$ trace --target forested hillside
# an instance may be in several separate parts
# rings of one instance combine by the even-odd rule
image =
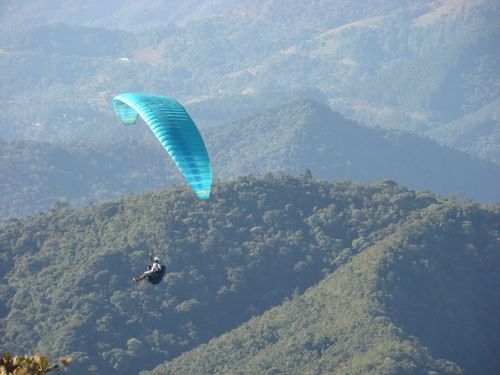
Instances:
[[[500,366],[498,333],[500,301],[498,289],[500,259],[499,214],[498,205],[495,210],[443,202],[428,207],[391,230],[392,234],[377,241],[336,270],[324,280],[301,295],[297,295],[227,334],[213,340],[146,374],[264,374],[447,374],[495,374]]]
[[[214,168],[214,177],[222,179],[234,178],[245,174],[262,175],[268,172],[281,171],[297,175],[309,168],[317,178],[371,182],[383,179],[392,179],[413,189],[475,199],[481,202],[500,202],[500,167],[493,163],[473,158],[466,154],[406,132],[371,129],[346,119],[323,104],[304,100],[272,108],[265,112],[239,121],[204,130],[203,133]],[[141,142],[126,140],[96,144],[54,144],[25,141],[0,142],[0,217],[20,217],[48,209],[58,200],[67,201],[75,207],[137,192],[152,191],[183,182],[170,159],[144,123],[140,123],[129,131]]]
[[[500,96],[500,76],[498,51],[500,6],[497,0],[461,0],[415,1],[373,0],[360,4],[342,0],[277,0],[157,1],[146,5],[131,1],[98,2],[58,1],[47,4],[29,0],[20,5],[12,0],[0,3],[0,81],[3,87],[0,98],[4,110],[0,113],[0,137],[42,140],[91,140],[114,139],[122,133],[114,124],[110,100],[120,92],[137,91],[169,95],[196,109],[196,119],[203,125],[220,124],[262,111],[270,102],[274,105],[320,92],[332,108],[347,117],[371,125],[408,130],[436,139],[475,155],[499,162],[497,102]]]
[[[74,374],[353,374],[498,375],[500,367],[500,54],[500,2],[496,0],[309,0],[159,0],[144,2],[129,0],[0,0],[0,351],[43,365],[48,358],[69,366]],[[209,155],[210,166],[196,167],[199,153],[185,154],[199,132],[191,128],[184,143],[175,119],[156,133],[167,151],[180,150],[171,158],[141,118],[135,126],[123,126],[113,110],[112,99],[123,93],[144,93],[168,96],[186,108],[200,132]],[[151,254],[159,257],[167,272],[158,285],[133,278],[145,271]],[[213,182],[210,199],[198,200],[181,175]],[[155,110],[179,118],[182,108],[161,109],[154,104]],[[175,137],[175,147],[162,141]],[[6,353],[1,363],[14,363]],[[129,124],[133,112],[123,110]]]
[[[283,306],[290,311],[286,318],[299,323],[295,326],[266,323],[283,309],[273,310],[262,317],[263,338],[257,338],[259,351],[274,341],[276,350],[252,363],[245,343],[253,329],[242,328],[229,335],[244,335],[225,351],[229,355],[226,369],[246,368],[251,372],[266,366],[278,373],[292,362],[299,366],[322,366],[312,359],[322,357],[326,366],[348,366],[336,351],[344,351],[352,358],[352,370],[366,366],[380,368],[380,357],[391,368],[440,369],[450,360],[448,374],[458,367],[488,369],[498,363],[488,355],[498,349],[498,341],[483,332],[495,332],[498,297],[490,287],[498,279],[499,205],[487,207],[474,204],[458,204],[428,193],[416,193],[387,180],[373,185],[313,180],[308,173],[300,177],[267,174],[264,178],[244,177],[216,185],[211,200],[198,201],[186,187],[152,193],[78,210],[63,206],[24,220],[10,219],[0,225],[0,335],[9,352],[39,352],[53,356],[71,354],[76,360],[70,368],[77,373],[137,373],[174,358],[233,329],[289,298],[293,298]],[[159,255],[167,267],[167,274],[160,285],[135,284],[130,277],[144,270],[149,252]],[[184,372],[204,373],[196,359],[187,371],[184,356],[172,365]],[[202,361],[207,368],[218,369],[221,350],[213,351],[213,361]],[[376,350],[370,343],[390,336],[392,344]],[[327,316],[331,324],[313,331],[309,325]],[[282,350],[307,356],[282,358],[278,353]],[[458,357],[468,350],[478,354],[463,362]],[[332,273],[330,278],[300,298],[302,293]],[[317,302],[319,292],[326,309],[312,310]],[[309,348],[306,352],[298,350],[302,342]],[[383,327],[393,327],[380,338]],[[462,337],[472,338],[470,342],[462,342]],[[233,339],[221,336],[222,343]],[[424,354],[419,358],[412,348]],[[353,346],[345,347],[348,337]],[[376,336],[365,335],[372,329]]]
[[[127,141],[99,144],[73,144],[61,145],[30,141],[18,141],[6,142],[0,140],[0,218],[23,217],[50,209],[55,204],[70,204],[74,207],[81,207],[91,202],[100,202],[116,197],[120,197],[137,192],[154,191],[175,183],[181,183],[181,177],[170,162],[167,155],[159,145],[134,141]]]
[[[299,101],[274,108],[241,121],[222,126],[207,132],[207,143],[220,177],[230,177],[244,174],[283,171],[296,174],[308,168],[315,177],[327,179],[343,179],[372,182],[382,179],[391,179],[417,190],[428,190],[440,194],[472,198],[484,202],[500,202],[500,168],[496,164],[478,159],[407,132],[368,128],[345,118],[324,105],[309,101]]]

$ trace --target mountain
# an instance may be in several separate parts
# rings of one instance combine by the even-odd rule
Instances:
[[[195,354],[244,332],[226,351],[228,370],[246,367],[236,359],[247,357],[249,372],[261,365],[278,372],[286,366],[324,366],[313,359],[321,357],[327,366],[380,367],[380,358],[388,368],[413,368],[416,373],[446,368],[448,373],[458,373],[457,367],[486,373],[497,365],[498,340],[490,334],[498,326],[496,284],[499,276],[499,205],[459,204],[428,193],[416,193],[387,180],[372,185],[314,180],[307,174],[300,177],[267,174],[264,178],[244,177],[216,185],[214,195],[208,202],[195,199],[186,187],[146,194],[75,211],[64,205],[23,220],[11,219],[0,224],[0,331],[4,348],[12,353],[36,351],[54,357],[70,354],[75,359],[70,368],[77,373],[137,373],[187,353],[173,364],[184,370],[187,357],[193,371],[203,372],[193,356],[198,356],[206,368],[220,369],[220,352],[212,352],[211,361]],[[148,253],[158,254],[168,269],[163,282],[155,287],[147,283],[135,285],[130,276],[144,271]],[[251,336],[256,322],[266,333]],[[252,360],[247,354],[259,348],[264,351]],[[264,353],[271,341],[275,350]],[[253,345],[244,344],[249,337]]]
[[[496,374],[499,364],[500,196],[500,161],[498,107],[500,100],[500,3],[496,0],[370,0],[361,4],[344,0],[240,0],[68,1],[4,0],[0,2],[0,324],[1,349],[15,354],[36,353],[52,358],[69,354],[74,360],[70,369],[77,374],[168,373],[197,373]],[[118,123],[110,99],[122,92],[157,93],[175,98],[185,105],[201,130],[213,164],[214,184],[210,200],[197,200],[145,124],[125,128]],[[161,284],[135,283],[131,278],[145,270],[149,253],[159,255],[168,270]]]
[[[310,27],[319,28],[334,24],[343,24],[370,17],[380,16],[410,7],[418,7],[410,1],[374,0],[362,7],[354,7],[350,2],[343,0],[324,0],[312,2],[303,1],[263,0],[256,1],[236,0],[209,0],[187,1],[171,0],[157,1],[147,4],[138,4],[130,0],[120,1],[112,0],[104,4],[94,0],[89,0],[84,6],[76,0],[63,1],[59,0],[53,1],[50,6],[33,1],[25,1],[21,6],[12,0],[4,0],[1,5],[0,19],[4,34],[10,34],[36,27],[70,21],[74,26],[105,27],[117,29],[138,30],[168,23],[184,24],[191,21],[197,21],[214,18],[218,16],[228,17],[233,16],[244,17],[250,20],[261,20],[288,23],[292,20]],[[425,3],[421,8],[427,9],[431,6]]]
[[[470,373],[495,374],[500,364],[496,353],[499,348],[498,332],[500,300],[495,286],[500,278],[499,270],[500,260],[498,236],[488,231],[499,225],[498,212],[480,213],[477,207],[458,207],[451,204],[430,206],[411,217],[386,237],[352,258],[317,285],[259,316],[253,318],[238,328],[144,374],[230,374],[234,373],[257,374],[267,373],[278,374],[330,373],[355,374],[459,374]],[[491,225],[488,229],[477,221],[484,213]]]
[[[44,141],[112,139],[119,133],[113,126],[110,100],[120,92],[140,91],[171,95],[183,103],[207,109],[196,114],[201,125],[225,123],[261,111],[269,106],[266,102],[270,92],[274,92],[273,105],[302,97],[299,93],[309,90],[320,91],[331,106],[347,117],[374,126],[407,130],[430,137],[478,156],[499,161],[497,133],[499,124],[492,110],[499,98],[500,78],[498,49],[500,8],[496,0],[475,0],[407,1],[373,0],[363,6],[342,0],[301,1],[265,0],[260,1],[230,0],[193,2],[161,1],[140,5],[130,1],[112,2],[106,5],[93,1],[84,3],[72,1],[60,7],[30,0],[17,7],[10,1],[2,3],[0,23],[7,30],[0,40],[0,79],[4,87],[0,96],[4,109],[0,115],[0,137],[8,139],[20,138]],[[463,122],[484,123],[485,110],[489,119],[484,132],[464,132],[460,130]],[[245,99],[259,107],[247,107]]]
[[[60,145],[29,141],[14,141],[10,142],[0,141],[0,218],[23,217],[47,210],[55,204],[70,204],[75,207],[82,207],[92,202],[98,202],[139,192],[158,190],[165,186],[181,182],[181,178],[161,146],[154,144],[150,145],[132,141],[90,145],[75,144],[69,145]]]
[[[214,178],[225,180],[247,174],[262,175],[266,173],[280,171],[298,175],[308,168],[316,177],[328,180],[352,180],[366,182],[390,179],[416,190],[473,199],[483,202],[500,202],[500,167],[490,162],[472,158],[467,154],[440,145],[427,139],[405,132],[370,128],[346,119],[323,104],[302,100],[273,108],[240,121],[202,130],[213,166]],[[67,201],[76,207],[138,192],[151,191],[182,182],[182,178],[167,155],[143,123],[126,130],[131,136],[142,141],[121,140],[97,144],[55,144],[26,141],[0,142],[0,192],[0,210],[2,217],[24,216],[48,209],[58,200]]]
[[[500,154],[500,127],[498,123],[497,109],[500,105],[500,97],[471,115],[466,116],[462,119],[441,126],[429,131],[429,136],[441,140],[441,142],[452,147],[464,150],[471,154],[478,155],[484,159],[488,159],[500,162],[499,156]]]
[[[391,179],[417,190],[428,190],[445,195],[455,194],[485,202],[498,202],[500,198],[497,187],[500,183],[500,170],[496,164],[472,158],[466,154],[440,145],[432,141],[407,132],[371,129],[346,119],[326,106],[310,101],[301,101],[279,107],[239,122],[226,125],[207,132],[208,147],[221,178],[251,173],[257,174],[279,170],[297,174],[309,168],[316,177],[327,179],[343,179],[372,182],[382,179]]]
[[[236,0],[209,0],[199,1],[188,0],[182,1],[178,0],[156,1],[146,4],[142,4],[129,0],[122,1],[112,0],[103,3],[97,0],[89,0],[84,5],[74,0],[65,1],[59,0],[53,1],[49,4],[41,4],[35,1],[25,1],[22,5],[10,0],[4,0],[0,6],[0,23],[3,34],[11,35],[16,32],[50,24],[61,23],[71,20],[72,24],[76,26],[90,26],[105,27],[117,29],[142,29],[160,24],[182,22],[204,18],[219,14],[232,7]]]

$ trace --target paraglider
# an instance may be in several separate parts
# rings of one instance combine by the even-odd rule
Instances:
[[[155,284],[159,284],[165,275],[166,267],[160,263],[160,258],[151,256],[151,261],[147,268],[149,269],[138,276],[133,278],[137,282],[147,279],[150,283]]]
[[[112,101],[116,114],[124,125],[134,125],[139,116],[147,123],[163,147],[168,153],[190,186],[200,199],[206,199],[210,197],[212,181],[212,170],[206,147],[198,129],[184,107],[175,100],[169,97],[149,94],[131,93],[124,93],[115,97]]]

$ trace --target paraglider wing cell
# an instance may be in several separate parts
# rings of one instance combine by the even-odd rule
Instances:
[[[163,147],[167,151],[195,193],[202,199],[209,198],[212,184],[212,171],[206,148],[200,133],[193,121],[183,106],[173,99],[168,97],[148,94],[126,93],[115,97],[112,102],[116,114],[124,125],[134,125],[139,115],[147,123]]]

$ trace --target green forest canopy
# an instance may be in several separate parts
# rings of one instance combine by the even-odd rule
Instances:
[[[416,193],[389,181],[368,185],[345,182],[316,181],[306,174],[300,177],[269,174],[261,178],[243,177],[217,185],[210,201],[200,201],[189,192],[187,187],[147,194],[78,210],[65,206],[23,220],[13,219],[3,222],[0,231],[0,332],[10,352],[37,351],[55,356],[69,354],[76,359],[71,370],[92,373],[136,372],[174,358],[235,328],[295,295],[299,295],[342,267],[347,266],[370,248],[370,254],[382,251],[384,255],[366,264],[366,272],[380,272],[380,283],[359,286],[369,291],[367,303],[376,295],[385,300],[378,311],[381,317],[421,340],[419,350],[429,350],[428,362],[414,362],[417,368],[437,368],[436,358],[445,358],[461,368],[487,369],[497,363],[485,353],[497,346],[481,334],[495,326],[498,298],[489,292],[488,283],[498,279],[499,207],[455,202],[427,193]],[[417,312],[434,319],[433,302],[444,299],[457,318],[449,323],[453,329],[475,314],[487,314],[479,326],[433,337],[439,324],[446,324],[446,315],[437,320],[433,329],[418,326]],[[165,280],[154,289],[144,284],[135,286],[129,277],[143,270],[149,252],[159,255],[167,265]],[[460,334],[473,336],[481,354],[465,362],[459,360],[461,354],[471,348],[456,339]],[[388,350],[394,354],[402,348],[408,337],[403,334]],[[424,280],[434,280],[439,287],[426,297]],[[354,330],[360,348],[369,345],[362,330]],[[438,342],[456,342],[450,351],[440,351]],[[461,292],[454,289],[457,283],[471,283]],[[346,295],[344,304],[356,303],[356,296]],[[354,321],[348,310],[338,320]],[[424,304],[416,310],[411,295]],[[333,340],[337,335],[334,326],[329,334]],[[431,267],[412,270],[413,264]],[[405,360],[395,356],[398,367]],[[378,358],[370,362],[379,369]],[[339,363],[337,357],[329,357],[332,363]],[[463,279],[462,275],[483,275]]]

